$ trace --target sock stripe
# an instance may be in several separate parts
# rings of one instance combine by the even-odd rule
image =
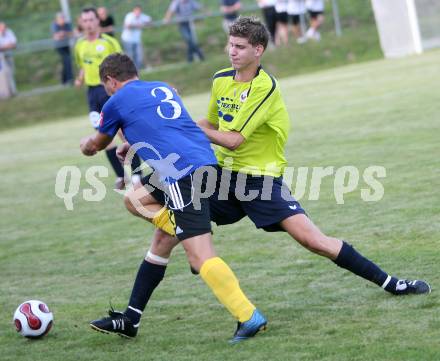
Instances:
[[[385,281],[381,286],[384,290],[385,289],[387,285],[388,285],[391,280],[391,276],[388,275]]]
[[[169,261],[169,258],[164,258],[154,254],[149,250],[147,253],[146,257],[153,261],[158,262],[164,265],[167,265]]]
[[[143,312],[140,310],[131,306],[128,306],[128,308],[132,310],[141,315],[142,315]]]

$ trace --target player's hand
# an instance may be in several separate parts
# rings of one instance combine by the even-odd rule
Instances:
[[[92,156],[96,154],[97,152],[96,148],[93,141],[91,137],[84,137],[86,138],[82,138],[80,144],[80,148],[83,154],[87,156]]]
[[[130,148],[130,144],[128,142],[124,142],[124,143],[118,146],[116,152],[117,157],[121,163],[123,163]]]
[[[82,86],[82,80],[77,78],[76,78],[74,83],[75,87],[79,88],[80,87]]]

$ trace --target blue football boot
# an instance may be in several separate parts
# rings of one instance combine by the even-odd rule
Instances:
[[[255,309],[250,319],[242,323],[238,322],[237,328],[232,339],[228,343],[234,344],[250,338],[256,335],[260,331],[266,330],[267,320],[264,316],[259,310]]]

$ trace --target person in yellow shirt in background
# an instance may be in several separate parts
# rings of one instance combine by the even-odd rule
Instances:
[[[74,51],[76,64],[79,66],[79,72],[75,80],[75,86],[80,87],[84,84],[87,86],[87,97],[89,109],[89,118],[92,125],[95,129],[99,126],[101,110],[109,97],[101,83],[99,75],[99,66],[108,55],[123,52],[119,43],[115,38],[100,32],[100,23],[98,14],[95,8],[91,7],[89,8],[84,8],[81,12],[80,20],[83,31],[83,36],[79,38],[75,45]],[[116,175],[115,188],[122,189],[125,187],[124,178],[124,170],[121,163],[116,156],[116,147],[115,143],[111,143],[106,149],[106,154]],[[139,167],[140,163],[139,158],[135,157],[131,168],[135,169]],[[134,183],[141,175],[139,170],[133,178]]]

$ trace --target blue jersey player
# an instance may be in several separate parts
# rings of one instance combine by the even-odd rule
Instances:
[[[128,143],[136,148],[138,155],[154,169],[157,180],[156,186],[167,200],[165,208],[158,204],[156,213],[153,217],[153,223],[159,225],[162,218],[169,219],[166,210],[173,210],[173,231],[184,248],[192,268],[199,272],[201,277],[221,302],[244,328],[251,326],[252,333],[265,328],[266,320],[244,294],[235,275],[226,263],[216,255],[212,244],[209,203],[207,198],[199,197],[198,207],[193,203],[195,188],[193,182],[194,171],[217,163],[209,141],[202,131],[192,120],[176,92],[166,84],[161,82],[146,82],[138,80],[136,67],[127,55],[113,54],[107,57],[100,66],[100,78],[107,92],[112,96],[103,108],[98,133],[82,139],[80,148],[84,155],[91,156],[104,149],[112,140],[118,130],[122,130]],[[136,336],[142,312],[147,301],[138,301],[151,293],[162,279],[166,268],[162,258],[150,250],[140,267],[128,308],[124,313],[111,310],[109,316],[91,323],[93,329],[108,333],[112,332],[128,337]]]

